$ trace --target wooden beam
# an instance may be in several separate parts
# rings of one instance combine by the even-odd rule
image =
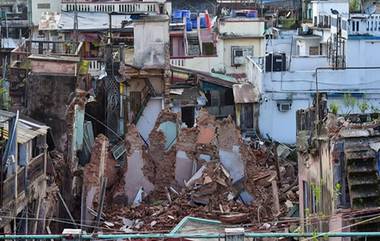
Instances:
[[[97,213],[96,228],[99,229],[101,215],[103,211],[104,202],[106,189],[107,185],[107,177],[102,177],[101,186],[100,199],[99,208]]]
[[[273,200],[274,202],[275,216],[277,216],[281,213],[279,200],[278,189],[277,183],[276,180],[272,180],[271,185],[272,183]]]

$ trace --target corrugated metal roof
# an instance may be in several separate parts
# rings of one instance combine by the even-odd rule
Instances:
[[[38,136],[45,135],[46,135],[49,128],[48,126],[40,124],[27,120],[20,118],[17,127],[17,142],[21,144],[23,144],[33,139]],[[8,136],[8,120],[13,117],[15,116],[15,114],[11,112],[0,110],[0,128],[4,128],[2,133],[5,137],[6,139]]]
[[[251,84],[249,83],[244,83],[242,84],[237,84],[233,85],[233,91],[235,103],[255,103],[259,102],[259,93],[258,89]]]

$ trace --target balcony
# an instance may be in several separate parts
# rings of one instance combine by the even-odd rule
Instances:
[[[220,61],[220,59],[216,56],[203,56],[201,57],[171,57],[170,62],[171,66],[183,67],[189,69],[197,70],[201,71],[210,72],[213,68],[216,69],[221,66]]]
[[[9,177],[2,183],[2,187],[0,193],[2,210],[4,211],[3,216],[13,216],[14,214],[12,210],[16,207],[16,210],[21,210],[25,208],[27,202],[26,191],[34,189],[37,190],[43,186],[41,184],[45,181],[46,175],[46,169],[45,154],[43,153],[36,157],[31,160],[26,167],[22,167],[18,169],[17,173]],[[0,227],[2,227],[9,222],[9,219],[2,219],[0,222]]]
[[[148,2],[122,2],[118,3],[112,2],[94,2],[78,3],[70,2],[62,3],[62,11],[66,11],[69,12],[73,11],[86,12],[108,12],[131,13],[158,13],[156,14],[164,13],[163,4],[153,1]]]
[[[89,67],[88,72],[91,76],[96,77],[94,76],[99,76],[101,73],[102,68],[104,67],[104,63],[103,63],[97,59],[86,59],[84,60],[89,62]]]
[[[11,52],[11,68],[31,69],[32,72],[37,73],[43,73],[67,75],[78,75],[78,66],[82,52],[83,43],[57,41],[37,40],[26,40]]]
[[[350,21],[346,21],[347,25],[348,35],[352,35],[371,36],[380,36],[380,14],[374,14],[370,15],[364,14],[354,14],[350,17]]]

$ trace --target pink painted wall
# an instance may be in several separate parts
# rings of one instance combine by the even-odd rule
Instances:
[[[57,74],[72,75],[76,75],[77,63],[69,62],[46,61],[36,60],[32,60],[31,62],[32,72],[35,73],[48,73]]]

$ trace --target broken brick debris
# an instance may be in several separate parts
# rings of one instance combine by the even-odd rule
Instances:
[[[122,178],[115,185],[110,195],[114,197],[123,197],[123,192],[127,193],[128,205],[119,201],[109,203],[105,208],[105,220],[115,228],[124,232],[143,231],[168,231],[185,217],[190,215],[202,218],[216,219],[228,224],[250,224],[259,226],[287,213],[291,203],[298,202],[296,180],[296,172],[290,163],[280,159],[281,174],[284,178],[278,194],[281,207],[281,214],[275,213],[273,206],[272,182],[276,179],[275,159],[269,148],[264,146],[258,149],[253,148],[244,142],[238,129],[231,118],[227,118],[221,121],[217,120],[205,110],[201,110],[196,121],[197,127],[179,129],[175,144],[166,150],[165,145],[166,139],[164,130],[160,129],[161,123],[170,121],[180,126],[177,114],[163,110],[157,120],[155,126],[149,137],[149,145],[143,142],[135,126],[129,126],[126,138],[126,146],[128,151],[126,167]]]
[[[84,175],[83,184],[88,192],[87,194],[86,200],[88,207],[92,209],[98,205],[99,201],[99,197],[101,185],[101,178],[106,176],[107,180],[107,189],[111,188],[116,185],[119,175],[118,169],[116,168],[117,162],[113,157],[109,149],[109,142],[107,137],[101,134],[95,139],[94,145],[92,149],[90,162],[84,167],[83,174]]]

